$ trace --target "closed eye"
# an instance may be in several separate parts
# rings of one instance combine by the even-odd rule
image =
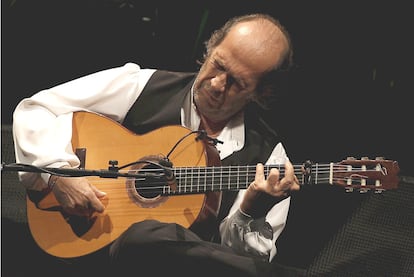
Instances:
[[[217,60],[213,59],[215,60],[210,60],[211,63],[213,67],[217,70],[221,72],[225,72],[227,75],[227,81],[229,86],[233,84],[235,84],[239,90],[244,90],[246,87],[245,83],[240,79],[236,77],[228,71],[228,69],[222,64]]]

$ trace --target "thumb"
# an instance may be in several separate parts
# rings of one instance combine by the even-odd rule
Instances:
[[[94,190],[95,196],[98,198],[91,199],[91,205],[94,210],[101,213],[102,212],[104,211],[105,207],[103,203],[98,199],[106,196],[106,193],[97,189],[96,187],[92,186],[93,192]]]

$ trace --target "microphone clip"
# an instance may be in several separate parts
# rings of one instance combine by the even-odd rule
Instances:
[[[215,145],[217,145],[217,143],[223,144],[224,142],[215,138],[213,138],[207,135],[207,132],[204,130],[199,130],[198,133],[198,137],[197,135],[196,140],[205,140]]]

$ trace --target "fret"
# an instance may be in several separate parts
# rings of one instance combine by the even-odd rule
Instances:
[[[229,190],[233,190],[234,188],[234,182],[235,184],[237,189],[238,185],[239,179],[239,166],[234,166],[234,165],[230,167],[229,176],[228,188]]]
[[[211,174],[212,172],[211,183],[211,190],[214,191],[215,176],[215,168],[213,165],[212,169]]]
[[[194,177],[193,178],[191,167],[184,167],[185,181],[186,179],[185,184],[183,188],[183,193],[187,193],[192,192],[193,188],[192,186]]]
[[[204,191],[206,191],[207,183],[207,174],[208,168],[205,168],[204,171]]]
[[[174,168],[174,173],[176,185],[178,188],[181,184],[181,177],[179,173],[180,168]]]
[[[198,192],[198,181],[199,183],[198,177],[195,173],[195,168],[193,167],[190,168],[191,172],[192,179],[191,186],[191,192]]]
[[[223,190],[223,167],[220,167],[220,183],[219,181],[220,187],[219,185],[220,191]]]
[[[237,187],[238,183],[238,175],[239,171],[238,170],[238,166],[229,166],[229,168],[228,175],[229,173],[227,189],[230,190],[232,190],[234,186],[233,183],[234,182],[235,182]]]
[[[237,190],[241,189],[240,188],[240,166],[237,166]]]
[[[198,171],[197,184],[197,192],[201,191],[200,190],[200,168],[202,167],[198,167]]]
[[[192,179],[192,176],[188,174],[188,167],[184,167],[185,180],[186,180],[184,185],[183,188],[183,192],[184,194],[187,193],[188,188],[191,183]]]
[[[249,179],[249,168],[247,165],[246,170],[246,179],[244,183],[246,185]]]
[[[185,191],[185,189],[187,185],[188,180],[187,179],[188,175],[187,177],[186,171],[186,167],[184,167],[182,168],[183,172],[184,180],[182,188],[181,186],[181,191],[179,192],[184,193]]]
[[[305,184],[305,174],[301,173],[297,173],[295,172],[298,176],[300,174],[301,177],[298,179],[301,180],[300,184]]]
[[[195,182],[196,176],[195,177],[194,172],[193,167],[187,167],[186,170],[190,177],[190,183],[188,187],[187,186],[187,191],[190,193],[194,192],[194,185],[196,181]]]
[[[335,164],[331,163],[330,162],[329,177],[329,184],[333,185],[333,165]]]
[[[185,181],[182,175],[182,167],[179,168],[180,174],[181,179],[180,177],[180,179],[184,181],[179,183],[181,184],[178,186],[178,193],[181,193],[182,182],[183,183],[185,184]]]
[[[237,175],[235,170],[235,166],[231,165],[227,167],[227,181],[226,190],[231,190],[233,182],[235,182],[235,178],[237,178]]]
[[[184,184],[182,193],[186,193],[187,191],[188,183],[191,183],[191,176],[188,175],[188,167],[184,167],[185,182]]]
[[[243,173],[243,170],[247,171],[246,172],[246,174],[242,174],[239,175],[240,177],[239,184],[239,188],[245,188],[249,178],[248,176],[249,176],[248,168],[250,167],[246,166],[248,167],[244,166],[241,166],[242,172]],[[243,185],[240,185],[241,184]]]

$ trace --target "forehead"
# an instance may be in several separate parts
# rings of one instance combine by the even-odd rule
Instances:
[[[281,61],[287,48],[284,36],[277,26],[270,22],[266,21],[258,22],[245,22],[239,23],[233,26],[222,42],[218,45],[213,53],[223,59],[227,66],[238,71],[255,76],[259,76],[264,73],[276,67]]]

